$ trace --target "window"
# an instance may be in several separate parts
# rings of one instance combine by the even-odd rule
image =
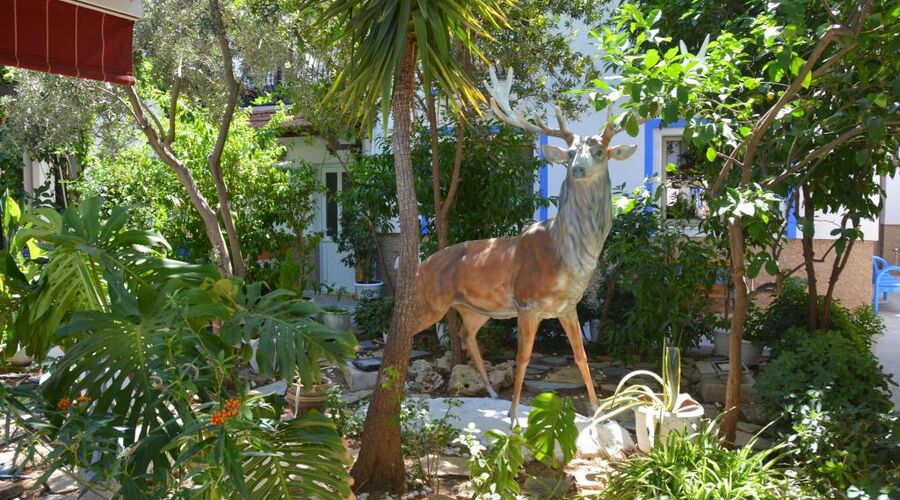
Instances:
[[[662,139],[662,178],[666,188],[664,204],[664,212],[667,219],[678,219],[683,220],[698,219],[704,217],[708,211],[708,207],[703,197],[705,186],[702,181],[702,177],[695,171],[695,160],[680,137],[663,137]]]

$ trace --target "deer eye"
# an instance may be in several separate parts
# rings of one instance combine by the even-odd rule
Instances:
[[[593,152],[593,154],[596,158],[601,159],[604,157],[604,152],[603,148],[599,148]]]

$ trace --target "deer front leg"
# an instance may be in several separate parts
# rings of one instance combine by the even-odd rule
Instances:
[[[516,362],[516,368],[513,397],[509,415],[512,420],[512,426],[518,425],[517,417],[518,413],[518,407],[522,388],[528,364],[530,360],[537,330],[539,320],[534,314],[524,313],[520,313],[518,317],[518,344]]]
[[[477,341],[477,333],[490,317],[465,309],[457,309],[462,318],[463,324],[463,329],[462,336],[466,343],[466,347],[471,358],[482,377],[487,391],[490,397],[496,399],[498,396],[492,386],[480,354],[480,350]]]
[[[580,325],[576,312],[573,311],[559,318],[572,348],[575,363],[579,370],[586,386],[590,403],[592,410],[596,411],[598,407],[598,400],[590,373],[586,355],[584,348]]]

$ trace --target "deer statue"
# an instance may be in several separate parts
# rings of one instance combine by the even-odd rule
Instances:
[[[576,308],[594,271],[612,222],[612,200],[608,159],[624,160],[633,154],[637,146],[608,146],[616,128],[610,121],[601,135],[581,137],[569,132],[558,106],[555,113],[560,128],[551,130],[538,119],[532,124],[519,112],[513,112],[509,100],[514,75],[510,68],[505,82],[499,82],[492,67],[490,75],[493,85],[489,87],[493,112],[502,121],[530,132],[561,138],[566,141],[566,149],[543,144],[544,159],[549,162],[567,164],[567,174],[561,190],[557,217],[533,224],[517,236],[465,242],[448,247],[432,255],[419,266],[417,277],[416,332],[422,331],[438,321],[451,309],[458,311],[464,323],[460,335],[491,397],[498,397],[487,376],[476,338],[477,332],[489,318],[502,319],[517,317],[518,337],[514,387],[510,416],[516,418],[523,383],[540,321],[557,317],[565,330],[592,406],[596,408],[597,400],[584,349]]]

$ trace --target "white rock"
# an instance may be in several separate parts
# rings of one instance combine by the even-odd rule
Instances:
[[[76,489],[78,485],[74,478],[67,474],[59,470],[55,470],[47,480],[46,484],[52,493],[61,493],[70,491]]]
[[[423,392],[430,393],[439,389],[444,383],[443,377],[435,370],[431,363],[422,359],[413,361],[408,371],[410,375],[418,385]]]
[[[475,368],[469,365],[458,365],[454,366],[449,379],[449,388],[452,393],[460,395],[469,396],[478,395],[486,393],[486,389],[480,375]]]
[[[496,391],[512,385],[514,378],[514,366],[511,360],[492,366],[488,374],[491,384]]]
[[[450,351],[446,351],[442,356],[436,359],[434,363],[434,367],[441,373],[445,374],[449,374],[453,367],[451,362],[452,354]]]

